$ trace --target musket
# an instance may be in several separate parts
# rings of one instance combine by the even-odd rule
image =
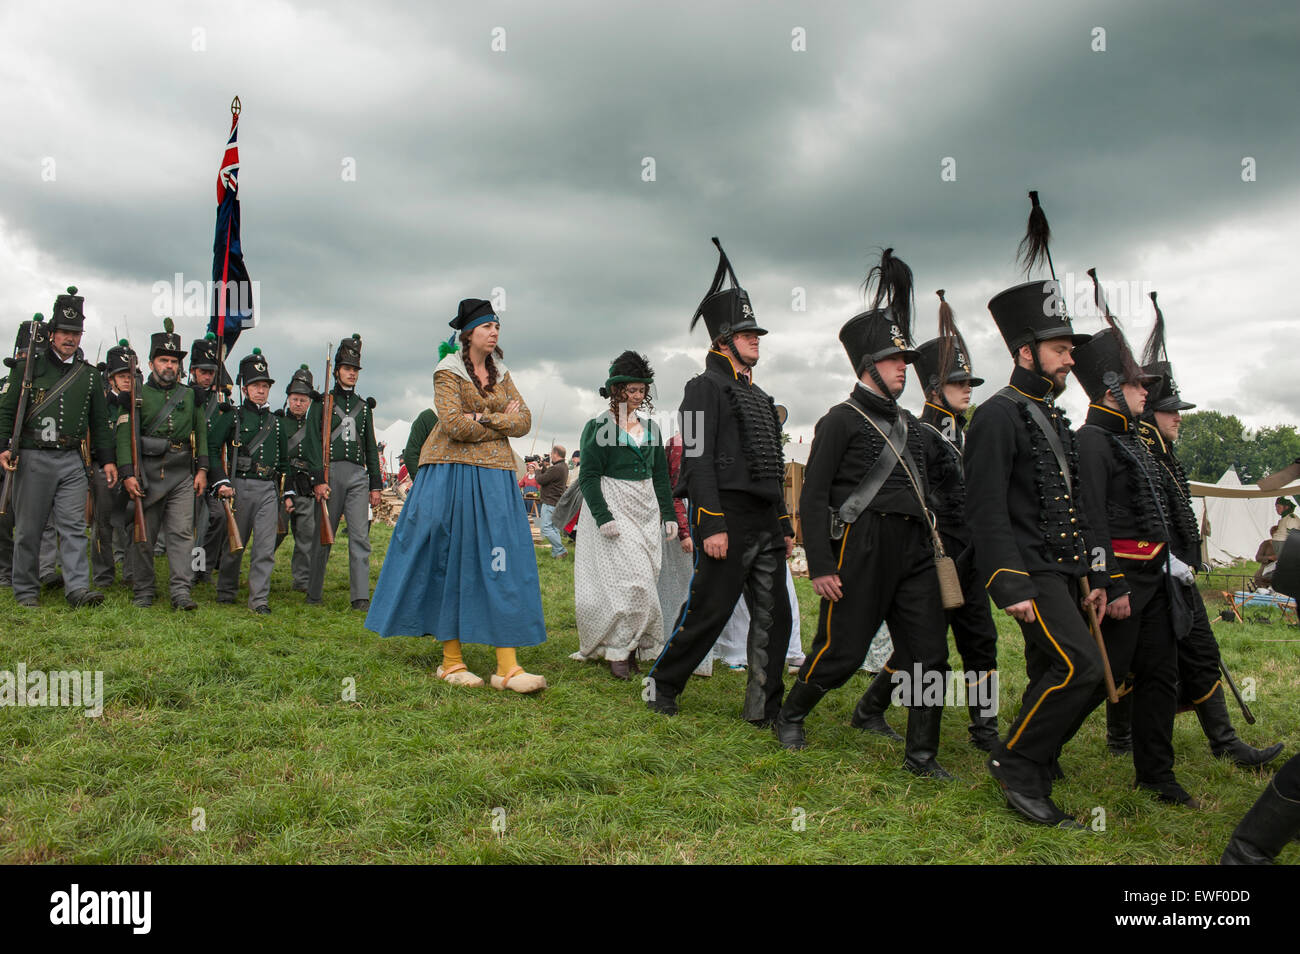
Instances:
[[[1085,603],[1090,630],[1097,644],[1100,653],[1104,678],[1108,700],[1112,703],[1118,703],[1119,699],[1098,617],[1095,606],[1090,603]],[[1079,578],[1079,585],[1085,601],[1089,593],[1089,586],[1085,578]]]
[[[330,351],[332,343],[327,345],[325,376],[322,380],[322,386],[327,388],[322,403],[322,455],[324,482],[328,487],[331,449],[331,431],[330,427],[333,415],[333,388],[329,383],[331,379],[331,368]],[[331,525],[327,500],[318,497],[317,503],[320,511],[318,521],[320,525],[319,534],[320,543],[324,546],[332,546],[335,538]]]
[[[1222,674],[1237,702],[1248,724],[1255,724],[1256,720],[1252,712],[1241,695],[1225,663],[1220,658],[1219,663],[1219,667]]]
[[[218,494],[218,498],[222,503],[225,514],[228,542],[228,553],[235,554],[242,552],[244,545],[238,528],[233,509],[229,499]],[[226,472],[226,447],[223,443],[221,451],[222,470]],[[234,426],[239,427],[238,421]]]
[[[140,415],[142,411],[142,401],[141,386],[135,353],[131,350],[128,355],[130,383],[129,398],[129,416],[131,459],[132,468],[141,496],[135,498],[133,518],[134,528],[133,539],[136,544],[148,541],[143,499],[143,495],[147,490],[147,482],[140,463]]]
[[[21,436],[30,399],[34,369],[34,360],[43,327],[42,323],[34,318],[31,324],[21,387],[13,423],[13,432],[10,439],[10,468],[5,471],[0,489],[0,514],[8,514],[14,477],[16,473],[20,450]]]

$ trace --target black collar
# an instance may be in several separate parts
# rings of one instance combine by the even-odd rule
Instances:
[[[706,370],[712,370],[723,376],[750,384],[752,383],[752,367],[749,378],[741,374],[735,369],[732,359],[722,352],[710,349],[705,358],[705,364]]]
[[[1123,413],[1100,404],[1094,403],[1089,405],[1085,422],[1087,424],[1095,426],[1114,434],[1131,433],[1130,420]]]
[[[885,398],[858,382],[852,393],[852,399],[871,412],[892,421],[896,420],[900,409],[896,403]]]
[[[1053,401],[1052,380],[1032,370],[1016,365],[1013,370],[1009,384],[1014,388],[1032,399],[1045,402]]]

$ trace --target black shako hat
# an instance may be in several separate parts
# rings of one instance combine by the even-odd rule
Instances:
[[[1089,336],[1075,333],[1068,315],[1059,284],[1056,280],[1050,252],[1051,230],[1035,190],[1028,193],[1031,204],[1025,235],[1021,240],[1017,256],[1027,276],[1037,264],[1046,263],[1053,277],[1049,280],[1031,281],[1005,290],[992,298],[987,306],[1013,358],[1023,345],[1061,338],[1070,338],[1073,346],[1085,343]]]
[[[851,318],[840,329],[839,338],[851,362],[855,375],[860,376],[870,365],[874,370],[874,363],[890,356],[901,355],[908,364],[916,360],[918,353],[914,348],[911,336],[912,271],[903,261],[893,256],[893,248],[885,248],[878,263],[869,272],[865,283],[869,289],[874,284],[875,290],[871,308]]]
[[[924,343],[917,348],[918,355],[913,364],[925,394],[940,390],[944,384],[969,382],[973,387],[983,384],[983,379],[974,377],[967,347],[956,325],[953,309],[946,299],[944,290],[940,289],[935,292],[940,301],[938,316],[939,336]]]
[[[1073,371],[1091,401],[1099,401],[1103,394],[1126,383],[1142,383],[1149,386],[1159,381],[1158,376],[1146,374],[1137,365],[1122,333],[1115,327],[1108,327],[1090,337],[1082,344],[1075,347],[1071,354],[1074,364]]]
[[[1300,599],[1300,530],[1290,530],[1281,548],[1271,582],[1272,589],[1287,596]]]
[[[302,364],[299,369],[294,371],[286,388],[286,395],[303,394],[315,398],[312,374],[307,364]]]
[[[263,381],[269,384],[274,384],[274,380],[270,377],[267,361],[259,348],[254,348],[251,354],[240,360],[237,383],[244,386]]]
[[[50,331],[59,331],[84,332],[84,298],[77,295],[77,287],[69,286],[66,294],[61,294],[57,296],[53,306],[51,319],[48,326]]]
[[[189,355],[190,361],[190,370],[210,370],[216,372],[219,365],[219,359],[218,342],[214,333],[208,332],[203,339],[196,339],[192,343]]]
[[[130,362],[134,354],[127,339],[123,338],[106,352],[105,373],[110,377],[118,373],[130,370]]]
[[[164,319],[164,331],[151,334],[151,340],[149,356],[150,362],[159,355],[172,356],[182,361],[188,356],[188,352],[183,348],[180,335],[174,333],[174,321],[169,317]]]
[[[1157,302],[1157,294],[1153,291],[1148,293],[1156,312],[1156,322],[1144,348],[1143,371],[1160,377],[1160,381],[1149,389],[1145,412],[1147,416],[1154,412],[1176,412],[1193,409],[1197,406],[1182,400],[1172,372],[1172,365],[1168,358],[1166,347],[1166,334],[1164,316]]]
[[[703,317],[711,342],[720,339],[729,340],[734,334],[746,332],[764,336],[768,331],[757,325],[748,294],[739,284],[728,258],[718,239],[715,235],[711,240],[719,251],[719,261],[709,290],[701,301],[691,320],[690,329],[694,329],[698,321]],[[722,288],[724,280],[729,280],[731,287]]]
[[[24,358],[28,349],[34,347],[38,353],[48,345],[48,327],[43,323],[41,314],[37,313],[32,319],[21,322],[17,331],[13,353],[12,357],[6,357],[2,360],[6,366],[12,368],[18,366],[20,353]],[[33,335],[35,339],[33,344]]]
[[[359,370],[362,368],[361,361],[361,339],[359,334],[353,333],[352,337],[343,339],[338,346],[335,357],[335,367],[350,366]]]

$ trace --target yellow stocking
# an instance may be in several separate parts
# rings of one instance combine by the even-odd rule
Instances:
[[[461,642],[457,639],[442,641],[442,664],[445,671],[455,666],[463,664],[463,660],[461,650]]]
[[[497,661],[497,675],[504,677],[517,667],[517,661],[515,648],[511,647],[500,647],[496,649]]]

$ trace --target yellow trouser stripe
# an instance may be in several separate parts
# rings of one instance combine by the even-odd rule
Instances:
[[[818,653],[809,667],[803,682],[808,683],[819,660],[829,647],[831,642],[831,619],[835,602],[830,600],[826,620],[826,643]],[[845,526],[845,531],[841,543],[841,548],[837,564],[837,573],[841,569],[845,551],[845,547],[852,525],[850,524]]]
[[[1067,668],[1067,673],[1063,682],[1044,691],[1029,713],[1022,721],[1019,728],[1012,739],[1005,745],[1009,749],[1013,748],[1026,727],[1045,699],[1053,692],[1068,685],[1074,675],[1074,668],[1070,660],[1047,629],[1035,600],[1030,600],[1031,604],[1034,610],[1036,619],[1050,642],[1065,661]]]

